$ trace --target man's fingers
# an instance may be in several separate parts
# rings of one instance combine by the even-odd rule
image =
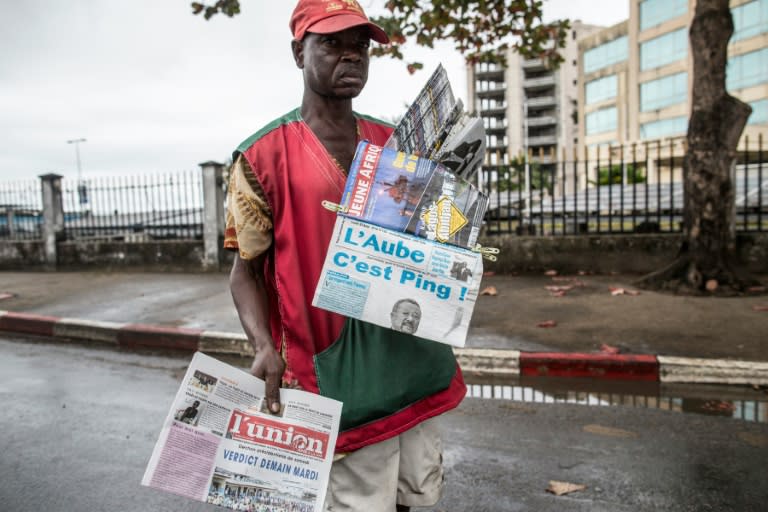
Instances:
[[[276,413],[280,411],[280,400],[279,396],[280,382],[280,376],[276,373],[268,373],[265,380],[266,385],[265,387],[267,403],[271,412]]]

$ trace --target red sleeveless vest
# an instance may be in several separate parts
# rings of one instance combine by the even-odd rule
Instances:
[[[313,307],[311,303],[331,237],[336,215],[322,207],[323,200],[339,203],[347,178],[299,114],[298,109],[271,123],[241,144],[237,151],[243,154],[261,185],[273,215],[274,239],[265,267],[272,335],[287,364],[285,380],[296,379],[303,389],[343,401],[342,420],[336,451],[349,451],[393,437],[424,420],[455,407],[467,393],[462,376],[450,347],[361,322]],[[377,121],[356,114],[361,138],[382,146],[393,129]]]

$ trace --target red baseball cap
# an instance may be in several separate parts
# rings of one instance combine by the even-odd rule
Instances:
[[[326,34],[338,32],[357,26],[368,26],[372,40],[382,44],[389,44],[389,38],[383,29],[370,21],[359,4],[356,0],[300,0],[294,10],[289,25],[295,39],[302,40],[307,32]]]

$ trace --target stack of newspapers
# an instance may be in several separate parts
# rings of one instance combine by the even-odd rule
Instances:
[[[471,182],[484,158],[485,134],[481,119],[466,114],[460,101],[455,100],[443,66],[439,66],[383,147],[364,141],[360,143],[349,173],[325,262],[313,299],[313,306],[427,339],[460,347],[464,345],[482,274],[482,256],[477,250],[477,240],[489,200]]]
[[[456,100],[444,68],[440,64],[416,99],[406,112],[382,150],[365,142],[360,144],[349,174],[341,205],[344,214],[378,225],[440,242],[470,248],[475,246],[488,204],[488,198],[471,183],[484,159],[485,151],[485,132],[481,118],[465,113],[461,100]]]

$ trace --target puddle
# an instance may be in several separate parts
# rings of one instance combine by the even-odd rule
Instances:
[[[656,409],[678,412],[728,417],[751,422],[768,423],[768,393],[764,390],[757,390],[744,386],[732,386],[677,384],[664,384],[653,382],[610,382],[586,379],[552,378],[521,378],[504,380],[484,380],[467,377],[467,397],[530,403],[555,404],[560,403],[602,407],[617,406]]]

